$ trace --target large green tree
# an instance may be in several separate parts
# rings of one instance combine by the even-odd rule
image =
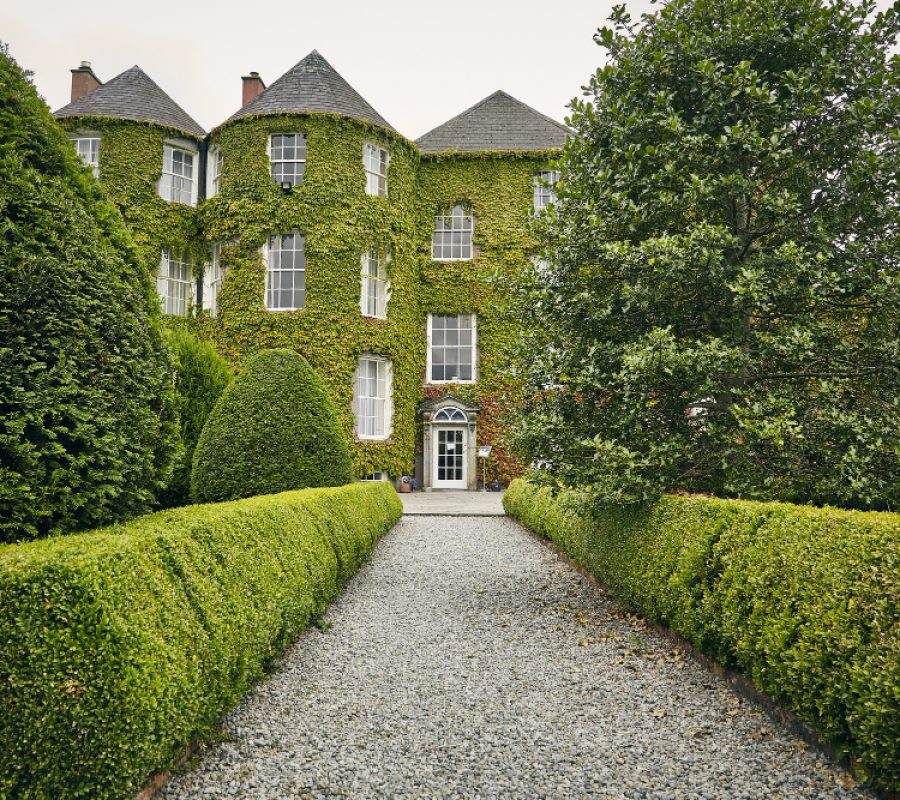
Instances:
[[[160,331],[161,311],[147,270],[138,258],[118,211],[104,199],[93,176],[78,160],[73,148],[26,76],[0,45],[0,542],[92,527],[148,511],[168,480],[178,444],[172,368]]]
[[[591,487],[603,501],[634,502],[677,489],[761,498],[865,507],[896,507],[900,485],[900,259],[898,252],[898,172],[900,153],[897,58],[898,6],[877,16],[871,2],[807,0],[673,0],[636,23],[621,6],[594,38],[609,54],[572,107],[571,122],[577,132],[562,156],[557,204],[537,220],[549,264],[521,288],[519,310],[528,322],[523,354],[532,399],[519,428],[518,446],[559,481]]]

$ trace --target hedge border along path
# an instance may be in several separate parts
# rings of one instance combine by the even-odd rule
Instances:
[[[513,483],[503,499],[506,510],[525,525],[548,538],[642,614],[677,631],[700,650],[726,666],[741,669],[760,688],[811,724],[823,740],[848,754],[857,773],[888,793],[900,791],[900,515],[669,495],[649,507],[613,508],[591,514],[584,496],[570,490],[554,498],[550,490],[520,480]]]
[[[133,796],[153,771],[170,766],[188,742],[205,736],[304,626],[317,617],[403,511],[390,484],[361,483],[337,488],[311,489],[163,512],[100,531],[23,544],[0,546],[0,775],[0,797],[22,800],[84,798],[95,800]]]

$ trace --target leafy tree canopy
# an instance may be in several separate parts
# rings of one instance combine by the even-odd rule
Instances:
[[[900,490],[900,294],[897,185],[900,162],[897,37],[900,5],[875,16],[872,2],[805,0],[673,0],[635,24],[621,6],[594,38],[609,54],[572,106],[571,123],[578,133],[564,151],[557,204],[536,222],[550,264],[520,290],[519,312],[528,318],[524,363],[533,398],[518,431],[518,448],[560,482],[590,487],[606,502],[635,502],[672,489],[862,507],[896,507]]]
[[[147,269],[139,260],[118,211],[102,196],[96,180],[77,158],[73,148],[26,76],[0,43],[0,543],[101,525],[149,511],[169,477],[177,443],[171,364],[160,333],[161,311]]]

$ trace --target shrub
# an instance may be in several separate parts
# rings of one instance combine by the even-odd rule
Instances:
[[[171,366],[159,329],[160,308],[148,273],[139,260],[118,212],[102,196],[95,179],[79,162],[72,146],[20,68],[0,48],[0,374],[0,543],[87,528],[143,513],[152,507],[157,493],[168,480],[177,445]]]
[[[320,378],[304,358],[290,349],[264,350],[249,360],[235,380],[222,394],[201,434],[194,456],[191,491],[194,502],[210,502],[301,488],[342,485],[354,479],[346,438],[339,425],[332,402]]]
[[[206,421],[221,394],[234,377],[227,362],[209,343],[201,341],[186,331],[176,330],[166,330],[166,341],[176,365],[176,397],[180,424],[182,448],[169,486],[160,498],[162,507],[180,506],[190,502],[190,481],[194,450]]]
[[[361,483],[345,487],[300,491],[216,505],[194,506],[162,512],[106,530],[0,547],[0,753],[0,797],[25,799],[87,797],[98,800],[133,796],[153,771],[170,766],[188,742],[205,734],[263,672],[264,668],[322,609],[401,514],[400,502],[390,484]]]
[[[812,724],[824,740],[846,750],[860,774],[891,790],[900,786],[900,515],[669,495],[648,506],[594,509],[583,495],[569,491],[554,497],[549,489],[516,480],[504,496],[505,509],[529,527],[551,539],[640,612],[671,627],[709,655],[748,674],[758,686]]]

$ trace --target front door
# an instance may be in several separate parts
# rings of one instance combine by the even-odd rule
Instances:
[[[434,428],[434,457],[433,484],[434,488],[455,489],[467,489],[466,460],[466,428],[444,428]]]

